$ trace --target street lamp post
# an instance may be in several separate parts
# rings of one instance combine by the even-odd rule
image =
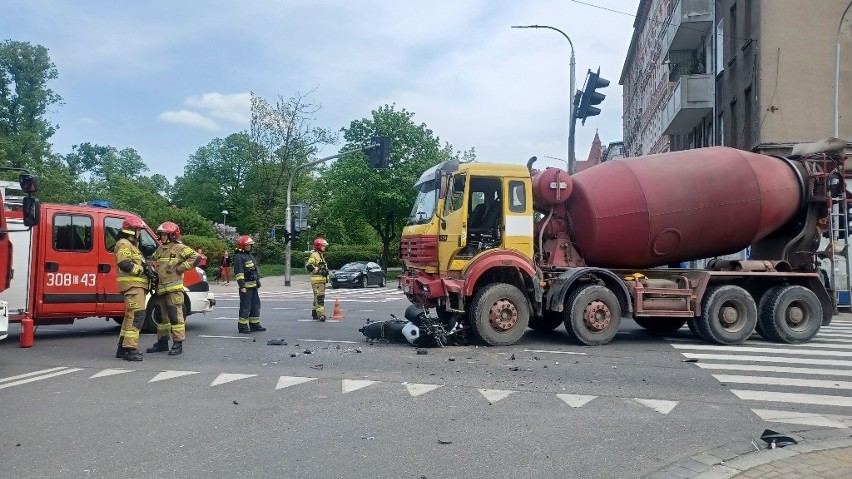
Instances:
[[[224,210],[221,212],[223,215],[223,225],[226,226],[227,226],[227,215],[230,213],[226,210]]]
[[[839,138],[839,98],[840,76],[840,36],[843,22],[847,14],[852,8],[852,1],[850,1],[840,18],[836,37],[835,68],[834,90],[833,135],[835,138]]]
[[[513,26],[510,28],[550,29],[562,34],[568,41],[571,49],[570,66],[570,93],[569,98],[570,106],[568,150],[568,170],[569,174],[573,174],[575,169],[575,134],[576,112],[575,95],[576,97],[575,72],[575,56],[573,44],[569,36],[562,31],[554,27],[542,25],[527,25],[525,26]]]

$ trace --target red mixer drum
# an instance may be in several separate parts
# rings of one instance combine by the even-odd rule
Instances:
[[[800,208],[804,194],[795,168],[781,159],[724,147],[713,147],[609,161],[573,175],[573,190],[568,205],[572,227],[571,235],[588,265],[613,268],[647,268],[678,262],[734,253],[765,237],[791,220]]]

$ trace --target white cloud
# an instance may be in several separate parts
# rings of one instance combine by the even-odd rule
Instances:
[[[187,98],[184,103],[187,106],[207,111],[210,116],[246,126],[250,124],[250,107],[251,97],[250,93],[225,94],[214,92],[213,92]]]
[[[218,125],[212,120],[200,114],[186,110],[181,110],[177,111],[167,111],[160,114],[159,117],[161,120],[166,122],[191,126],[210,130],[214,130],[218,129]]]

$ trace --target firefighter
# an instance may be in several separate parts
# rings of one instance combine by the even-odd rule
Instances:
[[[324,304],[326,283],[329,273],[324,253],[328,246],[328,242],[324,238],[318,237],[313,241],[313,249],[306,264],[306,268],[311,274],[310,278],[314,299],[312,313],[312,320],[325,321],[326,319]]]
[[[234,278],[238,284],[239,294],[238,333],[247,334],[257,331],[264,331],[267,329],[260,325],[260,300],[258,291],[261,284],[257,261],[252,252],[254,241],[249,235],[241,235],[238,240],[236,253],[234,257]]]
[[[159,280],[156,290],[156,304],[160,311],[159,320],[157,324],[157,342],[145,351],[149,353],[168,351],[168,355],[178,355],[182,353],[182,344],[185,338],[183,273],[195,267],[201,258],[196,251],[180,242],[181,234],[177,224],[168,221],[161,224],[156,230],[161,244],[154,253],[152,257],[152,265],[156,271]],[[173,342],[170,350],[168,344],[170,334]]]
[[[129,361],[143,361],[143,354],[137,349],[140,332],[144,324],[146,313],[145,308],[146,298],[149,288],[149,276],[141,253],[138,247],[140,232],[144,225],[140,219],[132,217],[124,220],[118,235],[119,239],[114,247],[114,254],[118,270],[117,275],[118,288],[124,297],[125,313],[121,328],[116,357]]]

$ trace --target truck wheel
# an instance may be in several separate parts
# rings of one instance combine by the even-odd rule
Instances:
[[[160,310],[155,307],[155,302],[153,299],[149,299],[147,303],[146,310],[146,314],[145,321],[141,330],[144,333],[155,334],[157,331],[157,327],[156,320],[160,318]]]
[[[498,346],[511,345],[518,341],[524,333],[529,323],[530,311],[528,300],[518,288],[512,285],[500,283],[494,283],[483,287],[474,297],[471,308],[470,325],[475,335],[483,342],[489,345]]]
[[[698,338],[709,342],[713,340],[704,336],[700,331],[697,326],[698,318],[693,317],[687,319],[687,325],[689,329],[694,336]]]
[[[565,327],[569,334],[583,344],[593,346],[606,344],[614,338],[618,331],[621,319],[621,309],[619,301],[613,292],[604,286],[596,285],[589,285],[575,291],[567,303],[570,307],[570,316],[565,319]]]
[[[773,288],[766,293],[766,301],[761,301],[762,305],[759,319],[762,335],[769,340],[790,344],[807,342],[817,335],[822,321],[822,307],[816,295],[810,290],[801,286],[789,286],[780,286]]]
[[[682,318],[656,317],[638,317],[633,319],[639,326],[651,332],[658,333],[671,333],[676,331],[683,327],[687,322],[687,320]]]
[[[710,288],[706,291],[702,303],[702,316],[696,319],[696,325],[701,335],[710,341],[720,344],[740,344],[746,341],[754,331],[757,321],[757,307],[754,300],[746,290],[738,286],[732,285],[723,285]]]
[[[543,332],[549,332],[554,330],[564,322],[564,313],[548,310],[543,311],[543,316],[535,316],[530,318],[529,325],[530,328],[536,331]]]

